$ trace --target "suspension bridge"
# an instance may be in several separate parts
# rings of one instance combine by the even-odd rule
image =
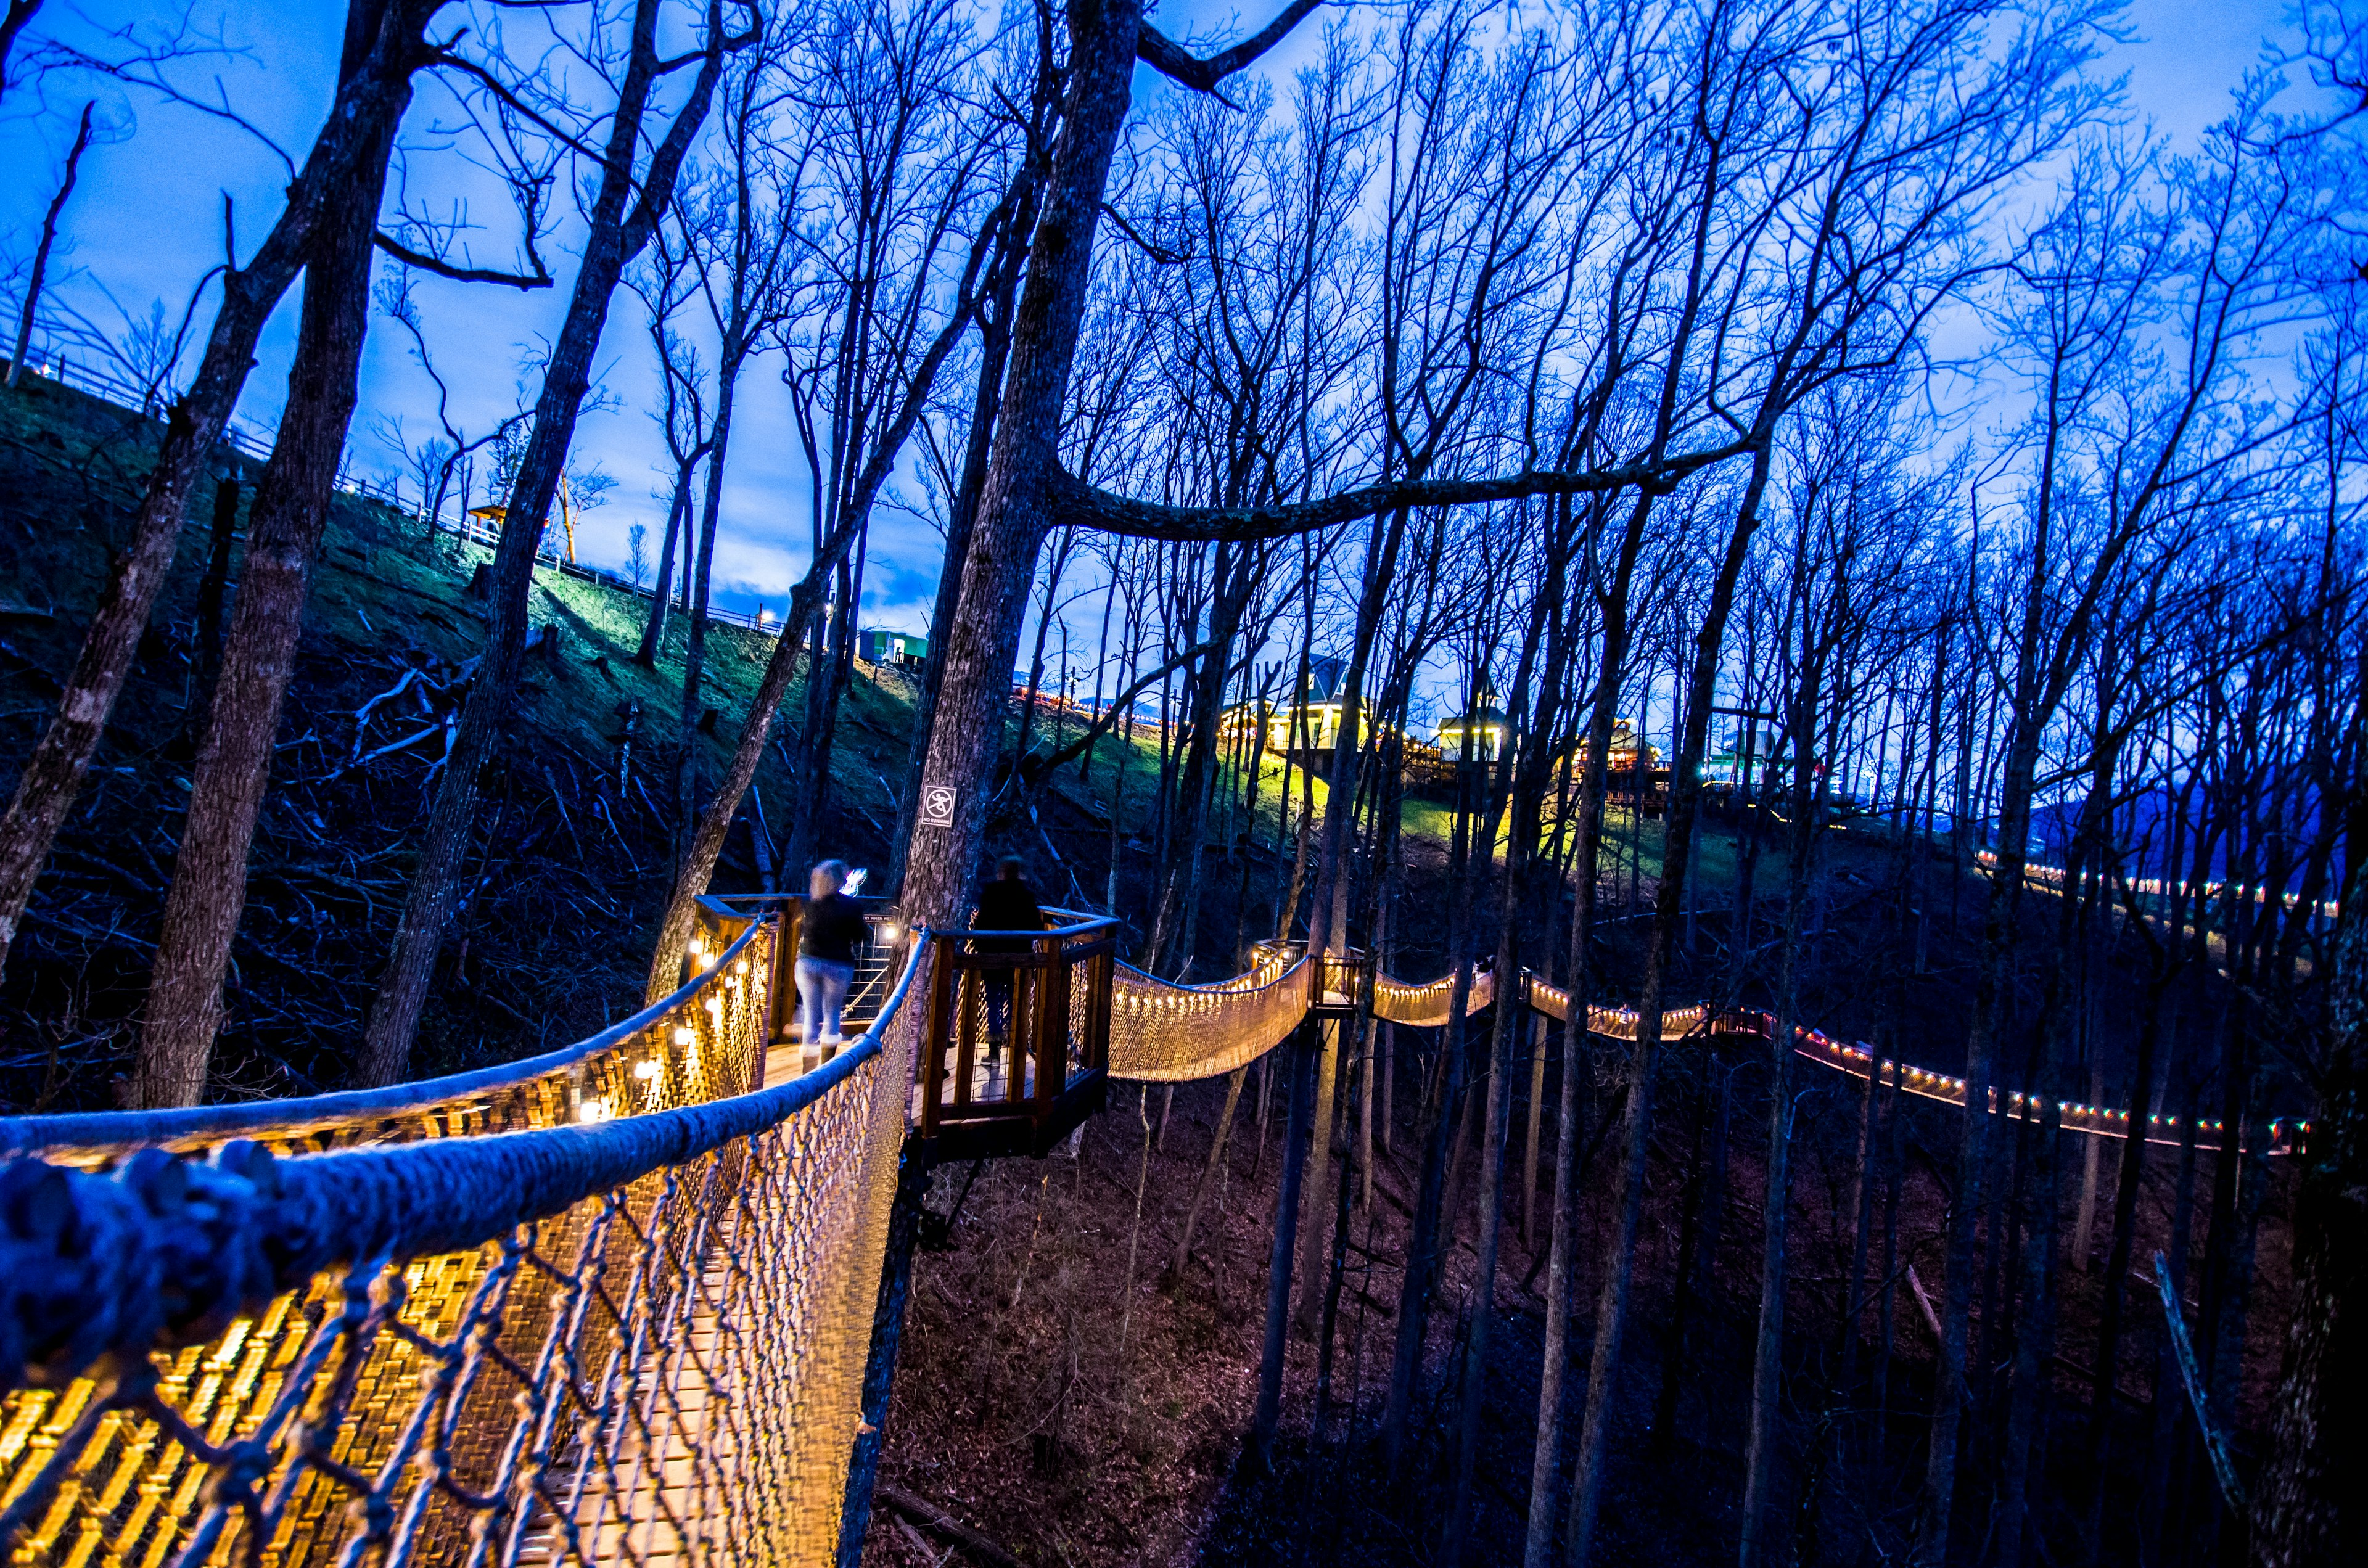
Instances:
[[[1461,986],[1467,1014],[1494,1005],[1500,981],[1485,970],[1415,985],[1373,972],[1358,959],[1260,947],[1247,973],[1212,986],[1171,984],[1118,961],[1115,920],[1063,915],[1043,933],[907,932],[879,914],[849,1000],[860,1036],[826,1057],[790,1031],[799,900],[706,899],[679,990],[576,1045],[509,1064],[380,1089],[179,1110],[0,1118],[0,1548],[19,1564],[821,1564],[859,1553],[870,1470],[856,1455],[879,1444],[902,1290],[882,1290],[901,1174],[939,1161],[1042,1154],[1101,1107],[1110,1080],[1178,1083],[1230,1074],[1282,1045],[1312,1015],[1443,1027]],[[1964,1084],[1801,1028],[1793,1048],[1834,1070],[1963,1106]],[[1692,1007],[1664,1016],[1667,1035],[1770,1037],[1766,1013]],[[1568,1024],[1571,997],[1525,971],[1513,1000]],[[2126,1137],[2121,1112],[2058,1102],[2065,1128]],[[1591,1008],[1594,1033],[1634,1039],[1634,1011]],[[1993,1111],[2036,1117],[2035,1098],[1993,1091]],[[990,1033],[989,993],[999,989],[1008,1027]]]

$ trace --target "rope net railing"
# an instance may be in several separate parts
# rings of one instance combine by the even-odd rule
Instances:
[[[1455,975],[1452,974],[1418,986],[1377,974],[1372,983],[1373,1016],[1390,1022],[1416,1027],[1442,1028],[1451,1020]],[[1478,970],[1472,975],[1464,1006],[1467,1016],[1488,1008],[1495,1001],[1496,977],[1492,971]]]
[[[1287,1038],[1314,1002],[1309,961],[1293,949],[1262,944],[1253,949],[1252,971],[1207,986],[1181,986],[1120,964],[1114,991],[1110,1069],[1112,1077],[1151,1081],[1180,1081],[1216,1076],[1254,1061]],[[1907,1093],[1962,1108],[1968,1101],[1964,1079],[1879,1058],[1868,1047],[1840,1040],[1808,1026],[1796,1026],[1794,1050],[1802,1056],[1862,1079],[1876,1070]],[[1371,984],[1374,1017],[1419,1028],[1443,1028],[1451,1017],[1454,974],[1417,985],[1376,973]],[[1673,1040],[1708,1034],[1769,1039],[1777,1026],[1771,1014],[1749,1008],[1716,1008],[1700,1003],[1662,1012],[1661,1039]],[[2059,1100],[2056,1119],[2065,1131],[2118,1139],[2129,1136],[2130,1113],[2123,1109]],[[1570,994],[1524,969],[1520,981],[1528,1006],[1566,1025],[1573,1016]],[[1637,1008],[1593,1005],[1587,1009],[1590,1033],[1632,1041],[1641,1027]],[[2019,1119],[2038,1119],[2044,1109],[2037,1096],[1996,1086],[1987,1095],[1992,1112]],[[2309,1131],[2308,1123],[2279,1118],[2263,1131],[2267,1153],[2288,1153]],[[1497,991],[1493,971],[1476,970],[1467,990],[1466,1015],[1492,1006]],[[2144,1136],[2156,1144],[2176,1145],[2184,1138],[2176,1116],[2149,1115]],[[1325,994],[1337,1002],[1354,990],[1352,964],[1330,958]],[[2220,1121],[2203,1120],[2194,1129],[2199,1149],[2214,1150],[2226,1131]]]
[[[946,949],[916,932],[895,988],[864,1037],[813,1072],[762,1090],[777,925],[710,905],[689,983],[656,1006],[577,1046],[485,1073],[278,1104],[1,1122],[0,1261],[0,1553],[33,1564],[814,1564],[835,1556],[898,1162],[915,1113],[922,1017],[916,983]],[[1376,1017],[1424,1028],[1448,1023],[1455,977],[1414,985],[1369,971],[1359,958],[1260,949],[1248,972],[1212,986],[1178,985],[1095,955],[1108,974],[1110,1075],[1167,1082],[1221,1076],[1272,1051],[1314,1010],[1369,1005]],[[1963,1106],[1964,1084],[1802,1028],[1794,1049],[1839,1070]],[[1767,1013],[1694,1006],[1663,1013],[1664,1037],[1775,1034]],[[1098,975],[1044,1008],[1065,1041],[1097,1039]],[[2126,1114],[2058,1103],[2066,1129],[2126,1137]],[[1571,996],[1524,971],[1514,995],[1567,1023]],[[1040,1087],[1060,1088],[1094,1062],[1039,1053]],[[1633,1009],[1591,1007],[1591,1031],[1634,1039]],[[1468,1011],[1493,1005],[1497,979],[1481,970],[1466,984]],[[2022,1094],[1995,1093],[1993,1109],[2026,1118],[2045,1108]]]
[[[17,1563],[814,1563],[833,1557],[913,1071],[912,963],[875,1028],[825,1066],[774,1088],[745,1094],[766,1026],[762,946],[739,946],[615,1050],[634,1100],[594,1111],[587,1096],[529,1130],[282,1155],[255,1138],[233,1138],[200,1162],[150,1147],[108,1172],[25,1157],[0,1170],[0,1548]],[[720,1093],[698,1103],[655,1104],[704,1085]],[[686,994],[708,1022],[676,1023]]]
[[[235,1137],[256,1142],[280,1154],[581,1124],[704,1102],[743,1092],[761,1081],[774,927],[703,900],[680,988],[662,1001],[587,1039],[534,1057],[434,1079],[302,1097],[162,1110],[0,1118],[0,1157],[35,1153],[52,1163],[104,1169],[146,1148],[197,1154]]]
[[[1588,1010],[1589,1032],[1612,1039],[1635,1040],[1639,1027],[1639,1015],[1635,1008],[1612,1006],[1590,1006]],[[1522,971],[1529,1006],[1566,1025],[1571,1020],[1571,1004],[1568,991],[1553,985],[1531,971]],[[1712,1008],[1699,1004],[1686,1007],[1666,1009],[1662,1016],[1662,1039],[1674,1040],[1702,1028],[1706,1021],[1715,1022]]]
[[[1290,1036],[1308,1011],[1314,964],[1303,955],[1281,966],[1263,964],[1246,974],[1206,988],[1177,984],[1121,963],[1115,964],[1111,988],[1109,1073],[1112,1078],[1155,1082],[1188,1081],[1223,1075],[1258,1059]]]
[[[1873,1073],[1902,1092],[1961,1108],[1967,1104],[1971,1094],[1966,1080],[1883,1058],[1865,1043],[1841,1040],[1814,1028],[1794,1026],[1795,1053],[1863,1081]],[[2058,1099],[2055,1115],[2061,1131],[2121,1140],[2132,1136],[2131,1114],[2127,1109]],[[1992,1085],[1986,1096],[1991,1114],[2034,1123],[2045,1118],[2045,1105],[2042,1096]],[[2309,1134],[2309,1122],[2279,1117],[2261,1126],[2262,1142],[2252,1152],[2272,1155],[2291,1154]],[[2180,1146],[2188,1135],[2177,1116],[2151,1112],[2139,1132],[2149,1144]],[[2226,1121],[2199,1118],[2192,1130],[2199,1151],[2216,1152],[2228,1132]],[[1777,1027],[1774,1015],[1752,1008],[1736,1015],[1754,1023],[1760,1039],[1770,1037]]]
[[[1286,1039],[1313,1006],[1354,1006],[1365,979],[1361,955],[1309,957],[1296,948],[1261,943],[1252,949],[1249,971],[1203,986],[1172,983],[1121,963],[1117,965],[1112,989],[1110,1074],[1116,1079],[1175,1083],[1223,1075],[1258,1059]],[[1417,1027],[1444,1027],[1452,1005],[1453,975],[1417,986],[1376,974],[1371,983],[1374,1017]],[[1467,1015],[1486,1010],[1495,1000],[1495,976],[1486,970],[1473,974],[1464,1005]]]

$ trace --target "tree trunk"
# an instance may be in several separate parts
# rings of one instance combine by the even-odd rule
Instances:
[[[1662,875],[1656,896],[1646,968],[1636,1008],[1637,1025],[1628,1096],[1621,1127],[1622,1163],[1621,1204],[1600,1301],[1574,1483],[1566,1549],[1570,1568],[1587,1568],[1602,1486],[1615,1382],[1631,1296],[1648,1165],[1653,1096],[1669,971],[1682,916],[1685,874],[1702,796],[1701,771],[1725,626],[1770,476],[1771,462],[1764,431],[1696,637],[1679,754],[1672,763]]]
[[[29,347],[39,301],[61,214],[76,184],[79,162],[91,139],[95,100],[86,102],[80,114],[77,131],[67,157],[61,184],[46,210],[28,278],[6,385],[11,392],[19,385]],[[0,66],[5,66],[5,57],[0,57]]]
[[[1535,1213],[1538,1187],[1538,1157],[1547,1062],[1546,1040],[1546,1016],[1542,1012],[1531,1014],[1531,1044],[1528,1080],[1528,1100],[1521,1205],[1523,1249],[1535,1251]]]
[[[1641,493],[1631,508],[1610,590],[1597,596],[1603,617],[1601,649],[1580,777],[1572,874],[1574,904],[1568,940],[1567,977],[1570,1013],[1557,1105],[1554,1179],[1551,1203],[1546,1320],[1523,1568],[1546,1568],[1554,1535],[1556,1484],[1570,1329],[1578,1288],[1577,1220],[1577,1094],[1582,1064],[1588,1059],[1588,1017],[1592,983],[1589,947],[1598,899],[1609,751],[1627,646],[1631,586],[1654,498]]]
[[[1516,967],[1501,965],[1508,994],[1498,1002],[1486,1096],[1480,1183],[1478,1259],[1472,1291],[1470,1323],[1465,1343],[1453,1487],[1440,1560],[1450,1568],[1461,1568],[1469,1542],[1472,1495],[1479,1464],[1479,1427],[1486,1393],[1486,1362],[1493,1323],[1498,1253],[1502,1229],[1503,1178],[1510,1096],[1506,1092],[1514,1040],[1520,1036],[1522,1008],[1510,994]],[[1514,926],[1509,906],[1506,926],[1508,937]]]
[[[1884,1243],[1876,1311],[1876,1341],[1870,1397],[1875,1417],[1865,1468],[1866,1487],[1863,1494],[1871,1506],[1885,1456],[1888,1432],[1888,1383],[1896,1333],[1895,1313],[1899,1260],[1898,1226],[1900,1200],[1905,1180],[1904,1150],[1905,1141],[1904,1064],[1894,1062],[1885,1120],[1886,1149],[1884,1165]]]
[[[2045,1486],[2045,1397],[2055,1349],[2054,1310],[2061,1135],[2057,1107],[2055,1030],[2042,1023],[2047,1038],[2035,1091],[2043,1113],[2034,1137],[2026,1131],[2025,1141],[2035,1144],[2034,1196],[2022,1217],[2030,1231],[2022,1250],[2021,1310],[2015,1339],[1997,1547],[2000,1568],[2020,1568],[2027,1543],[2039,1539],[2039,1522],[2031,1494],[2034,1484]]]
[[[2165,1515],[2174,1492],[2169,1480],[2186,1409],[2168,1334],[2160,1335],[2150,1392],[2153,1427],[2141,1506],[2137,1512],[2140,1562],[2158,1562]],[[2196,1096],[2192,1091],[2182,1095],[2180,1149],[2168,1260],[2174,1289],[2184,1294],[2193,1218],[2193,1193],[2197,1150]]]
[[[1385,1466],[1394,1483],[1403,1478],[1408,1451],[1406,1438],[1420,1373],[1429,1304],[1442,1255],[1452,1243],[1454,1207],[1450,1191],[1453,1164],[1461,1147],[1453,1128],[1462,1119],[1466,1059],[1464,1010],[1470,994],[1472,967],[1468,958],[1473,904],[1471,861],[1479,849],[1468,805],[1469,768],[1459,771],[1459,804],[1451,848],[1453,885],[1448,947],[1452,977],[1440,1055],[1441,1083],[1427,1132],[1421,1182],[1406,1244],[1390,1379],[1383,1417],[1382,1435]]]
[[[1331,1207],[1331,1186],[1336,1161],[1333,1150],[1333,1108],[1342,1086],[1338,1069],[1342,1029],[1340,1018],[1336,1015],[1324,1017],[1319,1025],[1321,1042],[1315,1072],[1312,1144],[1317,1163],[1315,1180],[1310,1184],[1301,1227],[1303,1255],[1298,1264],[1293,1300],[1297,1323],[1303,1333],[1314,1333],[1320,1306],[1323,1253],[1328,1242],[1324,1222]]]
[[[615,109],[575,290],[546,368],[532,429],[511,489],[494,563],[490,626],[477,676],[471,687],[420,846],[418,860],[367,1028],[361,1078],[367,1084],[389,1084],[404,1076],[444,935],[453,912],[483,778],[508,726],[522,664],[527,612],[535,557],[572,441],[612,294],[624,267],[643,249],[669,200],[684,156],[708,109],[732,40],[714,30],[704,40],[701,63],[682,107],[637,181],[635,166],[649,98],[662,74],[656,37],[659,0],[636,0],[632,47]]]
[[[950,504],[946,545],[928,631],[928,650],[914,710],[909,750],[892,846],[894,858],[887,888],[903,888],[914,831],[918,795],[945,667],[944,651],[951,637],[973,531],[989,465],[1011,338],[1014,306],[1035,221],[1039,185],[1031,177],[1021,192],[1015,219],[1005,230],[985,301],[993,308],[984,312],[979,374],[974,386],[962,475]]]
[[[1741,1568],[1757,1568],[1769,1555],[1767,1540],[1780,1434],[1791,1140],[1794,1112],[1792,1085],[1799,951],[1816,827],[1816,799],[1809,788],[1812,740],[1805,726],[1799,726],[1793,773],[1793,829],[1788,863],[1788,892],[1770,1060],[1770,1095],[1763,1208],[1763,1246],[1746,1457],[1746,1479],[1738,1562]]]
[[[1839,1358],[1841,1369],[1834,1386],[1837,1392],[1847,1394],[1855,1383],[1860,1353],[1860,1327],[1865,1304],[1862,1294],[1871,1244],[1877,1167],[1877,1119],[1880,1068],[1870,1061],[1861,1103],[1854,1195],[1851,1203],[1853,1231],[1850,1269],[1839,1293]]]
[[[195,660],[190,703],[188,710],[188,738],[193,745],[201,744],[222,654],[223,618],[236,532],[241,487],[236,478],[224,478],[217,483],[212,512],[208,564],[200,581],[198,597]]]
[[[2368,1256],[2368,1074],[2362,1072],[2368,1029],[2368,808],[2355,790],[2347,814],[2348,882],[2340,903],[2328,1006],[2327,1069],[2300,1169],[2294,1210],[2294,1311],[2286,1331],[2280,1385],[2272,1403],[2269,1450],[2251,1501],[2251,1556],[2260,1568],[2286,1568],[2358,1561],[2368,1549],[2368,1510],[2359,1479],[2368,1472],[2368,1429],[2358,1391],[2368,1386],[2368,1337],[2358,1322],[2362,1260]]]
[[[907,921],[938,926],[958,922],[985,844],[988,785],[1002,741],[1012,672],[1035,561],[1051,519],[1049,487],[1057,468],[1056,440],[1090,278],[1092,243],[1114,149],[1129,104],[1141,15],[1136,0],[1104,0],[1071,9],[1068,91],[1024,286],[1013,319],[1012,346],[985,474],[946,642],[930,652],[943,668],[917,794],[939,789],[953,792],[951,826],[914,829],[902,902]]]
[[[1195,950],[1197,897],[1208,805],[1214,788],[1214,760],[1224,687],[1241,620],[1258,582],[1258,559],[1247,546],[1219,544],[1214,558],[1207,652],[1189,687],[1190,706],[1187,720],[1190,732],[1179,783],[1177,838],[1154,921],[1150,965],[1181,975],[1183,970],[1171,962],[1179,951],[1188,964]],[[1324,1090],[1319,1086],[1319,1129],[1324,1119]]]
[[[1211,1152],[1190,1201],[1175,1256],[1169,1268],[1167,1285],[1171,1290],[1180,1285],[1190,1256],[1191,1244],[1199,1217],[1210,1189],[1224,1163],[1224,1149],[1248,1068],[1247,1064],[1229,1075],[1224,1106],[1213,1133]]]
[[[685,645],[677,728],[678,748],[674,808],[677,824],[689,822],[696,807],[698,739],[708,629],[713,548],[720,523],[721,494],[729,449],[736,389],[736,371],[746,350],[736,333],[727,333],[720,352],[716,414],[710,438],[697,532],[687,533]],[[826,759],[814,759],[810,766],[826,768]],[[785,619],[783,636],[788,638],[791,623]]]
[[[653,669],[664,640],[678,541],[688,531],[694,459],[679,465],[655,579],[652,605],[632,659],[636,663]]]
[[[369,319],[374,232],[396,126],[409,97],[405,92],[379,124],[374,142],[337,195],[307,257],[296,355],[274,449],[256,487],[237,597],[159,931],[141,1041],[136,1098],[146,1108],[194,1105],[202,1098],[211,1049],[223,1015],[222,982],[247,889],[247,863],[309,592],[310,573],[324,529],[357,395],[357,376]]]
[[[2084,1140],[2081,1190],[2070,1252],[2066,1260],[2075,1273],[2088,1273],[2100,1187],[2100,1156],[2104,1139],[2090,1137]],[[2090,1063],[2089,1085],[2092,1105],[2105,1104],[2105,1086],[2100,1043],[2092,1039],[2088,1049]]]
[[[1292,1261],[1303,1176],[1308,1150],[1306,1138],[1314,1052],[1305,1040],[1304,1025],[1299,1038],[1289,1044],[1286,1068],[1290,1074],[1283,1165],[1278,1187],[1258,1388],[1250,1448],[1261,1454],[1269,1448],[1279,1426]]]
[[[0,964],[133,664],[154,602],[171,569],[192,487],[207,464],[244,384],[261,330],[313,247],[328,204],[364,165],[382,127],[393,124],[408,96],[410,73],[422,62],[421,32],[434,6],[427,0],[402,0],[377,13],[358,6],[350,15],[337,99],[301,172],[288,188],[288,205],[251,262],[222,273],[223,298],[190,389],[172,407],[129,543],[112,568],[51,720],[24,767],[0,827]]]

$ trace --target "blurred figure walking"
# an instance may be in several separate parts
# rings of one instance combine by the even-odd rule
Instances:
[[[809,901],[804,912],[795,978],[800,995],[799,1037],[805,1045],[834,1048],[842,1043],[841,1010],[853,978],[857,947],[867,939],[869,930],[860,905],[839,891],[849,874],[846,863],[834,859],[816,864],[809,874]]]

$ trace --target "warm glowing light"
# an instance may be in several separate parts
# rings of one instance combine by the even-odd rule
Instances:
[[[633,1070],[634,1076],[644,1081],[655,1078],[662,1070],[660,1062],[654,1059],[646,1059],[636,1063]]]
[[[579,1108],[579,1121],[586,1123],[595,1123],[609,1119],[612,1114],[608,1101],[604,1098],[590,1098],[582,1102]]]
[[[690,1027],[677,1027],[672,1031],[672,1042],[678,1046],[687,1046],[692,1044],[695,1039],[695,1031]]]

